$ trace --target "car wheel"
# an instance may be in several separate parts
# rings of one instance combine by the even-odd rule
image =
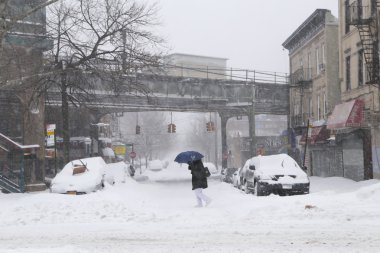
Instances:
[[[249,187],[248,189],[248,184],[247,180],[244,184],[244,188],[243,189],[246,194],[249,194],[250,192]]]
[[[243,190],[243,183],[241,182],[244,182],[244,179],[240,178],[239,183],[238,181],[238,186],[240,187],[237,187],[241,190]]]
[[[262,191],[259,187],[259,184],[256,180],[254,183],[254,195],[257,196],[262,196]]]

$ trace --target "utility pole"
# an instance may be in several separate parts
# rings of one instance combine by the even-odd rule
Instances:
[[[215,128],[214,132],[215,146],[215,154],[214,158],[215,158],[214,162],[217,170],[218,170],[218,135],[217,118],[217,112],[214,112],[214,122]]]
[[[307,171],[307,168],[304,166],[306,166],[305,163],[307,151],[308,139],[309,131],[309,127],[310,121],[308,118],[306,132],[305,145],[303,159],[303,164],[302,169]]]
[[[122,70],[125,75],[127,67],[126,62],[126,42],[127,44],[126,37],[126,32],[124,29],[122,32],[122,41],[123,45],[122,62]]]

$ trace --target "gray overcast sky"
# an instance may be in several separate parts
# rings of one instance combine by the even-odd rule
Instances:
[[[333,15],[337,17],[338,11],[338,0],[158,0],[160,8],[160,18],[162,22],[161,32],[166,39],[171,49],[170,53],[183,53],[228,58],[228,67],[280,72],[288,72],[288,52],[282,48],[282,44],[290,34],[318,8],[331,10]]]

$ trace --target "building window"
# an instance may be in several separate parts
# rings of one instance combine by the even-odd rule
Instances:
[[[362,0],[357,0],[357,5],[358,11],[357,9],[358,13],[358,18],[361,20],[363,17],[363,9]]]
[[[346,73],[346,90],[350,90],[351,88],[351,71],[350,73],[351,67],[351,61],[350,56],[347,56],[346,59],[345,67]]]
[[[307,78],[310,79],[311,79],[311,54],[309,51],[308,56],[308,57],[307,61],[308,59],[308,63]]]
[[[379,4],[375,1],[371,1],[371,14],[372,16],[376,15],[377,9],[377,4]],[[360,1],[361,3],[361,0]]]
[[[349,0],[345,0],[345,33],[347,34],[350,30],[350,24],[349,26],[350,18],[350,11]]]
[[[322,44],[322,48],[321,46],[322,53],[321,51],[322,55],[322,68],[324,71],[325,67],[326,60],[325,55],[325,44]]]
[[[318,95],[317,98],[317,112],[318,110],[317,120],[320,120],[321,118],[321,112],[320,99],[320,95]]]
[[[312,118],[313,116],[313,107],[312,98],[310,98],[309,101],[309,118]]]
[[[319,53],[319,49],[317,46],[316,51],[316,68],[317,72],[316,72],[318,76],[320,73],[320,66]]]
[[[360,86],[364,84],[364,55],[363,50],[360,50],[358,56],[358,85]]]
[[[326,92],[324,92],[323,95],[323,106],[324,104],[323,113],[323,118],[326,119],[327,117],[327,103]]]

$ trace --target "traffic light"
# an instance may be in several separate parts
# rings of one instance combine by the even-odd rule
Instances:
[[[175,133],[176,131],[176,125],[174,124],[168,124],[168,133]]]
[[[215,129],[214,122],[210,122],[211,131],[214,131]]]
[[[210,132],[215,130],[214,123],[215,122],[210,122],[212,121],[206,123],[206,128],[207,132]]]
[[[141,127],[138,125],[136,125],[136,134],[139,135],[141,131]]]

